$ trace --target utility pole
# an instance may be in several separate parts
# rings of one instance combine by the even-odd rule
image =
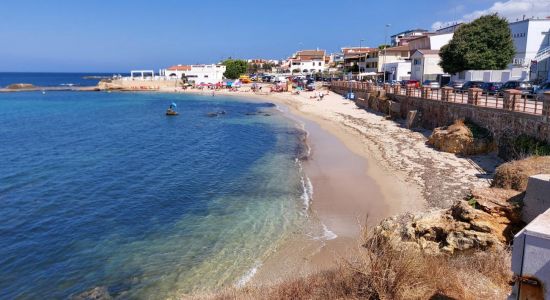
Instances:
[[[387,31],[391,24],[386,24],[385,27],[384,45],[384,52],[383,63],[382,68],[384,72],[383,77],[383,83],[386,83],[386,72],[384,68],[385,67],[386,57],[387,39]]]

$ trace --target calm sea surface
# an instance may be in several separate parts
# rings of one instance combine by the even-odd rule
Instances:
[[[264,257],[304,221],[304,185],[300,166],[296,159],[303,153],[303,133],[271,104],[251,103],[232,98],[187,95],[86,92],[19,92],[0,94],[0,268],[0,299],[56,299],[69,297],[97,287],[103,287],[113,296],[124,298],[154,299],[169,297],[181,293],[243,283],[252,276]],[[167,118],[163,113],[171,102],[176,102],[181,115]],[[208,117],[208,112],[225,111],[224,115]]]
[[[36,86],[45,87],[81,86],[96,86],[100,79],[95,77],[112,77],[114,73],[37,73],[15,72],[0,72],[0,88],[3,88],[11,84],[24,83],[32,84]]]

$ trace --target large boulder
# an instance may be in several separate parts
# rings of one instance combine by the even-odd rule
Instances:
[[[457,120],[455,123],[449,126],[435,128],[432,134],[429,138],[428,143],[437,149],[446,152],[464,155],[472,155],[492,152],[496,149],[496,145],[488,131],[482,129],[470,123],[466,123],[461,120]]]

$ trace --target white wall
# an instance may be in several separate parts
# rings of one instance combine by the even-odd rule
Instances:
[[[383,69],[384,72],[388,72],[392,74],[387,78],[390,80],[398,80],[398,81],[411,79],[411,62],[409,61],[402,61],[400,62],[393,62],[384,64]]]
[[[165,77],[169,79],[181,79],[183,73],[189,81],[193,81],[197,84],[204,83],[208,84],[209,83],[214,84],[223,81],[223,74],[227,68],[222,65],[192,65],[190,71],[180,71],[164,69],[164,73]],[[171,74],[177,74],[173,77],[170,77]]]
[[[430,36],[430,49],[433,50],[439,50],[445,45],[449,43],[452,38],[454,34],[455,33],[447,33],[445,34],[441,34]]]
[[[423,55],[419,52],[415,52],[411,57],[411,79],[414,80],[423,81],[428,79],[435,80],[436,75],[441,74],[445,73],[439,65],[440,60],[440,56],[437,54],[431,54]],[[420,64],[415,64],[415,60],[419,60]]]
[[[323,72],[326,68],[325,64],[323,60],[313,60],[311,61],[293,61],[290,67],[290,71],[292,71],[296,69],[298,69],[303,73],[310,73]],[[314,69],[314,72],[310,71]]]
[[[536,55],[539,50],[550,45],[549,36],[541,33],[550,31],[550,20],[544,19],[539,20],[535,19],[516,22],[509,25],[511,31],[516,53],[514,57],[514,64],[528,64]]]

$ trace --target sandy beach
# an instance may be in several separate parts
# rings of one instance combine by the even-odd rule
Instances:
[[[330,267],[342,260],[351,258],[359,246],[361,230],[365,226],[374,226],[382,219],[404,213],[446,208],[455,201],[463,198],[471,187],[489,186],[489,176],[501,161],[495,154],[466,158],[438,151],[425,144],[431,131],[425,130],[415,131],[405,128],[402,121],[390,120],[381,114],[359,108],[352,102],[335,93],[324,90],[327,94],[321,102],[315,96],[315,92],[302,92],[298,95],[287,93],[254,93],[246,86],[235,92],[226,90],[216,91],[213,95],[226,95],[276,103],[289,117],[302,124],[308,133],[307,141],[312,150],[309,159],[302,164],[313,185],[313,192],[309,216],[325,232],[323,237],[312,237],[306,232],[298,232],[286,241],[262,262],[261,267],[254,269],[247,284],[266,284],[300,276]],[[210,90],[177,90],[177,92],[211,94]],[[172,87],[159,92],[176,92]],[[267,85],[262,90],[269,90]]]

